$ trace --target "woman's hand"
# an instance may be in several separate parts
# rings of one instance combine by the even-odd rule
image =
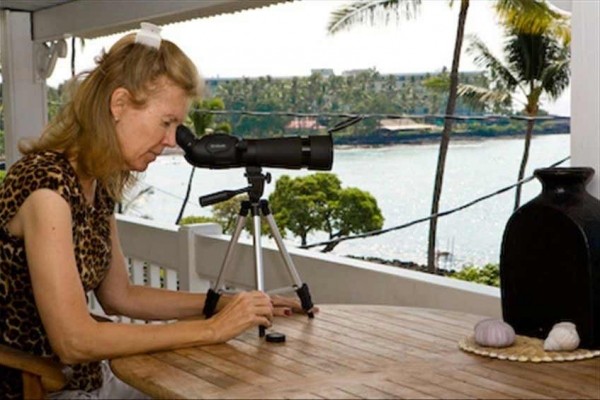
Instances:
[[[216,314],[210,319],[213,321],[216,336],[219,342],[224,342],[240,334],[251,327],[260,326],[270,327],[274,312],[274,308],[270,297],[263,292],[255,291],[243,292],[231,297],[225,306]]]
[[[271,296],[271,300],[273,307],[273,315],[278,316],[289,316],[295,313],[306,313],[302,308],[300,301],[296,298],[286,297],[275,295]],[[319,312],[319,308],[313,305],[313,308],[308,311],[315,313]]]

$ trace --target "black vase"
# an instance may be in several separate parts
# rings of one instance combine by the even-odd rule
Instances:
[[[541,182],[543,188],[541,194],[517,210],[509,219],[504,234],[500,259],[500,278],[503,319],[512,326],[518,334],[545,339],[553,325],[559,322],[568,321],[575,324],[581,340],[580,347],[600,349],[600,201],[586,192],[586,185],[594,174],[594,170],[590,168],[547,168],[535,170],[534,174]]]

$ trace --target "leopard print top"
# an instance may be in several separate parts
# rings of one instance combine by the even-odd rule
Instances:
[[[98,187],[93,206],[86,203],[77,175],[65,156],[60,153],[48,151],[25,156],[10,168],[0,189],[0,342],[32,354],[59,360],[52,350],[35,304],[26,257],[23,239],[12,236],[5,226],[15,215],[28,196],[36,190],[43,188],[53,190],[64,198],[70,206],[72,215],[72,230],[75,247],[74,252],[82,284],[86,293],[98,287],[110,265],[111,254],[110,233],[110,221],[114,208],[114,203],[103,188]],[[102,384],[100,362],[71,365],[70,378],[65,389],[90,391],[99,388]],[[22,383],[20,373],[12,369],[0,367],[0,398],[22,398]]]

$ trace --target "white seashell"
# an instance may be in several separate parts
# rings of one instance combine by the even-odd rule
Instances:
[[[501,347],[507,347],[513,344],[515,340],[515,331],[510,325],[503,321],[498,319],[486,319],[476,323],[474,330],[474,338],[476,343],[483,346],[500,348]]]
[[[562,322],[554,325],[544,343],[544,350],[551,351],[570,351],[575,350],[579,346],[580,340],[575,325],[570,322]]]

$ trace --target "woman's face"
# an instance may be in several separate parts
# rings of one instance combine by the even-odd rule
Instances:
[[[158,79],[156,83],[156,90],[150,95],[146,104],[143,108],[136,108],[130,101],[129,93],[126,89],[120,88],[116,89],[111,100],[111,110],[115,119],[116,132],[126,165],[129,170],[142,172],[146,170],[149,164],[155,160],[157,156],[161,154],[165,147],[172,147],[176,146],[175,135],[177,126],[183,122],[185,118],[190,105],[190,100],[182,89],[164,77]]]

